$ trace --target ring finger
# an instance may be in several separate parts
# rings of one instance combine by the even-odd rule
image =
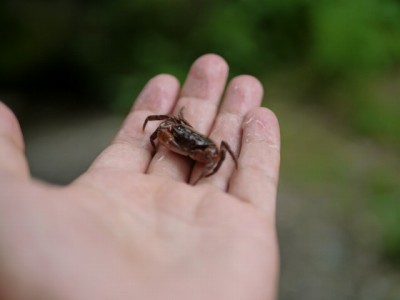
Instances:
[[[219,148],[221,141],[226,141],[236,156],[239,154],[242,122],[245,115],[254,108],[259,106],[262,100],[263,94],[263,88],[260,82],[254,77],[247,75],[242,75],[233,79],[229,84],[220,110],[216,118],[216,120],[211,132],[210,137]],[[209,183],[223,190],[227,189],[228,183],[231,176],[234,171],[234,161],[227,151],[225,161],[218,172],[211,176],[202,178],[199,183]],[[204,165],[198,164],[193,170],[191,182],[198,180],[204,170]]]

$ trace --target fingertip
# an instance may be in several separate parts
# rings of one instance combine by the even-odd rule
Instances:
[[[191,97],[218,101],[223,91],[228,74],[229,68],[228,64],[221,56],[214,54],[205,54],[197,59],[192,65],[181,92],[181,97]]]
[[[0,133],[1,135],[11,139],[21,150],[24,150],[24,142],[20,125],[14,113],[4,102],[0,100]]]
[[[9,107],[0,101],[0,172],[7,174],[15,174],[20,177],[27,177],[29,173],[28,166],[24,152],[24,143],[19,123],[16,117]]]
[[[174,104],[178,94],[180,88],[180,84],[178,79],[174,76],[169,74],[159,74],[150,79],[145,86],[135,102],[132,110],[145,110],[157,112],[163,112],[167,113],[171,110]]]
[[[250,143],[260,141],[264,141],[269,143],[271,147],[276,147],[279,151],[280,147],[280,132],[279,123],[277,117],[273,111],[267,108],[263,107],[258,107],[253,109],[246,114],[242,124],[243,132],[243,144]]]
[[[264,92],[263,91],[263,87],[261,83],[258,79],[253,76],[249,75],[240,75],[233,78],[228,85],[224,99],[221,107],[221,111],[225,111],[230,113],[239,114],[245,115],[249,110],[259,106],[262,100]]]
[[[274,126],[278,125],[278,121],[276,116],[274,112],[270,109],[265,107],[256,107],[249,111],[246,115],[244,119],[244,123],[248,123],[253,120],[256,119],[264,123],[269,123],[274,124]]]
[[[245,86],[251,92],[253,96],[258,97],[262,97],[264,92],[263,86],[259,79],[251,75],[245,74],[234,77],[231,81],[232,86],[238,85]]]
[[[213,71],[228,71],[229,66],[225,59],[221,56],[217,54],[212,53],[208,53],[201,56],[194,61],[193,66],[204,66],[205,69]]]
[[[174,76],[170,74],[162,73],[160,74],[159,74],[150,79],[149,82],[156,82],[162,86],[168,86],[179,87],[180,83],[178,79]]]

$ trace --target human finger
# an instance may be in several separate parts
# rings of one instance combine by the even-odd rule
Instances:
[[[156,124],[148,123],[148,130],[143,131],[143,125],[144,121],[148,115],[161,114],[166,114],[170,113],[176,101],[179,90],[179,83],[177,79],[170,75],[162,74],[152,78],[142,90],[116,136],[109,147],[107,147],[94,162],[89,170],[95,170],[109,168],[116,170],[124,170],[140,172],[145,172],[151,159],[153,150],[149,142],[150,132],[156,128]]]
[[[243,131],[238,170],[231,180],[228,192],[244,201],[249,202],[263,211],[273,220],[275,215],[275,204],[278,182],[280,159],[280,143],[279,124],[273,112],[266,108],[261,107],[253,109],[245,117],[242,124]]]
[[[22,134],[19,123],[14,114],[4,103],[0,101],[0,175],[11,175],[23,178],[29,177],[29,170],[24,150],[24,143]]]
[[[207,54],[196,60],[191,67],[174,110],[175,116],[181,108],[184,108],[183,113],[186,120],[192,125],[195,130],[207,135],[214,120],[217,109],[225,86],[228,73],[228,66],[224,59],[219,56],[212,54]],[[187,158],[172,152],[163,147],[159,147],[149,166],[148,173],[151,174],[172,178],[179,181],[187,181],[190,173],[192,162]]]
[[[228,86],[220,109],[210,135],[211,139],[216,142],[219,148],[221,141],[226,141],[234,153],[236,158],[239,154],[241,131],[241,126],[244,116],[252,109],[259,106],[262,100],[263,94],[263,88],[259,80],[252,76],[246,75],[241,75],[231,80]],[[223,190],[227,189],[229,180],[235,168],[234,160],[231,156],[227,151],[225,160],[218,171],[213,175],[209,177],[203,177],[198,183],[209,183]],[[197,164],[192,173],[191,181],[196,181],[206,169],[203,164]]]

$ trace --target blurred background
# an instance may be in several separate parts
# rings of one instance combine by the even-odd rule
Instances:
[[[273,109],[280,120],[282,139],[282,163],[280,189],[278,199],[278,228],[282,264],[279,299],[400,299],[400,18],[400,0],[250,0],[244,1],[124,0],[104,1],[52,0],[2,0],[0,4],[0,98],[14,110],[21,122],[27,145],[27,155],[34,176],[58,184],[68,183],[85,169],[113,136],[141,88],[150,77],[160,73],[171,73],[182,81],[192,62],[202,54],[211,52],[221,54],[231,66],[231,77],[243,73],[255,75],[263,82],[266,92],[264,105]]]

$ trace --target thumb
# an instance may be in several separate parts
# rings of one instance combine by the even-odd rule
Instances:
[[[29,177],[29,170],[24,150],[24,143],[22,134],[19,123],[14,114],[4,103],[0,101],[0,176],[9,175],[20,177]]]

